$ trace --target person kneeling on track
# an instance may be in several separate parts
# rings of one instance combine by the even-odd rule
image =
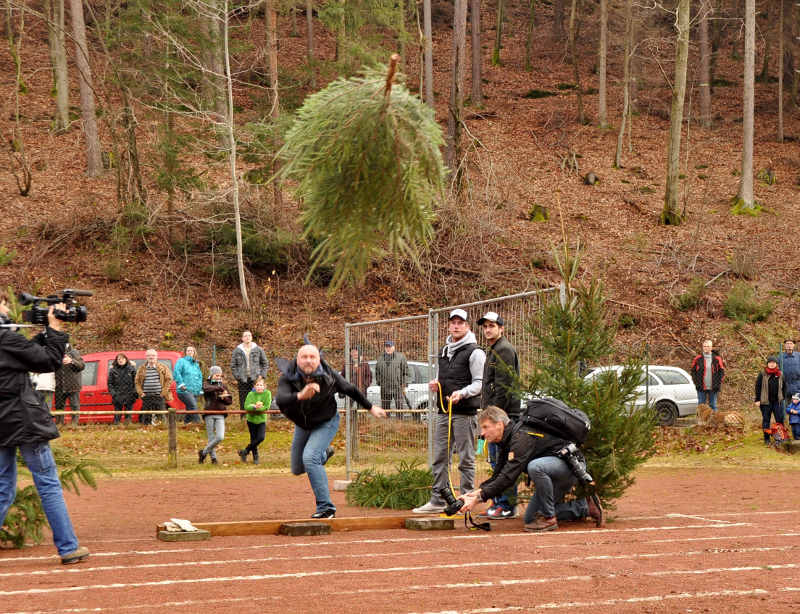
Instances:
[[[550,531],[558,528],[558,520],[576,520],[591,517],[598,527],[605,526],[604,510],[591,498],[562,502],[563,498],[577,482],[577,478],[567,462],[559,456],[560,452],[570,446],[571,442],[521,423],[510,423],[508,415],[498,407],[490,406],[478,414],[481,436],[488,442],[498,444],[500,451],[493,475],[476,489],[463,495],[462,512],[470,511],[480,503],[495,499],[516,482],[523,470],[527,471],[536,488],[525,512],[525,531]]]

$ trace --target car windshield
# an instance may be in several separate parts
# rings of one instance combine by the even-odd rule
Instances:
[[[677,371],[658,369],[654,369],[650,371],[652,373],[662,380],[665,385],[684,385],[690,383],[687,377]]]

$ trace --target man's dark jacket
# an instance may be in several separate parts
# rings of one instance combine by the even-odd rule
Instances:
[[[712,385],[711,390],[715,392],[719,392],[724,378],[725,368],[723,359],[716,350],[712,350],[711,369],[712,367]],[[691,374],[696,390],[704,390],[705,361],[702,352],[694,358],[691,367]]]
[[[71,364],[60,364],[55,371],[56,389],[57,394],[63,393],[67,394],[81,391],[82,385],[82,376],[81,372],[85,368],[85,364],[79,352],[70,346],[64,351],[72,360]]]
[[[111,368],[109,369],[107,382],[108,386],[108,390],[113,400],[125,401],[134,400],[138,397],[135,386],[136,367],[128,360],[124,365],[119,365],[115,359]]]
[[[308,380],[297,367],[296,358],[289,362],[285,372],[279,379],[276,397],[276,402],[281,412],[296,425],[307,430],[313,429],[334,417],[337,411],[335,393],[341,393],[347,395],[365,409],[371,408],[371,404],[357,387],[349,383],[337,372],[329,367],[325,361],[320,361],[320,367]],[[309,381],[317,383],[321,390],[308,400],[298,400],[297,395]]]
[[[0,329],[0,447],[9,447],[46,441],[57,438],[59,433],[47,407],[41,402],[30,381],[29,372],[44,373],[55,371],[61,363],[68,338],[67,334],[48,327],[45,334],[41,334],[31,341],[18,334],[7,329]]]
[[[502,335],[486,352],[487,356],[484,366],[483,380],[481,395],[481,407],[485,408],[492,405],[504,410],[513,420],[521,414],[520,400],[513,392],[515,382],[511,370],[518,376],[519,372],[519,362],[515,347]]]
[[[527,465],[531,459],[554,455],[558,451],[567,446],[570,442],[520,423],[508,423],[505,428],[502,440],[498,443],[499,449],[498,460],[491,477],[480,485],[482,501],[499,497],[506,490],[515,484],[520,474],[527,469]]]

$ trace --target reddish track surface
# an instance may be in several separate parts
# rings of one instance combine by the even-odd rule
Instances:
[[[208,521],[306,517],[313,510],[311,493],[304,478],[270,477],[134,480],[108,480],[68,502],[81,541],[93,551],[88,562],[68,567],[59,566],[50,543],[20,551],[0,551],[0,612],[349,612],[505,612],[551,610],[569,612],[800,612],[800,472],[767,473],[687,470],[644,470],[615,513],[616,519],[602,531],[587,523],[572,523],[551,534],[522,533],[522,520],[496,521],[491,533],[470,532],[458,524],[456,532],[368,531],[299,538],[272,536],[214,538],[205,542],[166,543],[155,540],[155,525],[171,517]],[[340,516],[366,515],[364,511],[345,506],[341,492],[335,494]]]

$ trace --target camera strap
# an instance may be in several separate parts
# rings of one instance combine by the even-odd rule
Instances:
[[[473,520],[471,512],[467,511],[464,515],[464,519],[465,527],[470,530],[477,529],[485,531],[491,531],[491,526],[490,522],[483,522],[477,523]]]

